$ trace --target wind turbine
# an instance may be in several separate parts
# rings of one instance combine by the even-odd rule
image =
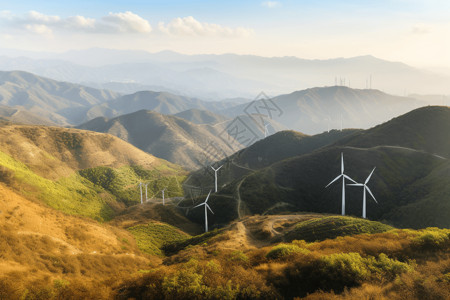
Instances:
[[[219,168],[215,169],[214,168],[213,166],[210,167],[214,170],[215,176],[215,192],[216,194],[218,189],[217,186],[217,173],[220,169],[221,168],[224,166],[222,164]]]
[[[362,216],[365,220],[366,216],[366,190],[367,190],[377,204],[379,204],[378,203],[371,191],[367,185],[376,167],[374,167],[374,168],[370,174],[367,178],[364,183],[347,184],[350,186],[362,186],[363,188],[363,203]]]
[[[163,205],[165,205],[165,192],[166,188],[165,187],[162,191],[162,195]]]
[[[197,205],[198,206],[192,207],[194,208],[198,207],[202,205],[206,206],[205,207],[205,232],[208,232],[208,226],[207,213],[207,209],[208,209],[214,214],[212,210],[207,203],[208,200],[211,193],[211,190],[210,190],[206,199],[205,202],[202,203]]]
[[[271,123],[266,123],[264,124],[265,132],[264,131],[265,139],[269,134],[268,127],[270,124]]]
[[[142,184],[143,186],[142,182],[139,183],[140,191],[140,199],[142,205],[143,203],[143,197]]]
[[[326,186],[326,188],[336,181],[342,177],[342,214],[344,217],[345,213],[345,179],[347,179],[355,183],[357,182],[355,181],[348,176],[344,174],[344,164],[343,153],[341,153],[341,174],[339,175]]]
[[[145,197],[147,203],[148,200],[148,185],[150,183],[148,183],[146,184],[145,185]]]

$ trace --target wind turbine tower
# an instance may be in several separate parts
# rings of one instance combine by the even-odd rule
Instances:
[[[215,175],[215,193],[217,193],[218,189],[217,179],[218,175],[217,177],[217,173],[223,166],[222,164],[219,168],[215,169],[215,168],[211,166],[211,167],[214,171]]]
[[[143,186],[142,182],[139,183],[140,191],[140,199],[142,205],[143,203],[143,195],[142,184]]]
[[[206,199],[205,202],[202,203],[194,207],[194,208],[204,205],[205,209],[205,232],[208,232],[208,224],[207,213],[207,209],[208,209],[214,214],[212,210],[207,203],[208,200],[211,193],[211,190],[210,190]]]
[[[333,183],[339,179],[342,178],[342,214],[344,217],[345,213],[345,179],[347,179],[355,183],[357,182],[355,181],[348,176],[344,174],[344,166],[343,153],[341,153],[341,174],[339,175],[326,186],[327,189],[332,183]]]
[[[365,220],[366,218],[366,191],[370,192],[369,193],[377,204],[379,204],[378,203],[373,194],[367,185],[376,167],[374,167],[374,168],[370,174],[367,178],[364,183],[360,183],[348,184],[350,186],[362,186],[363,188],[363,201],[362,216]]]
[[[264,125],[265,131],[264,133],[265,137],[265,138],[269,135],[268,126],[271,124],[267,123]]]

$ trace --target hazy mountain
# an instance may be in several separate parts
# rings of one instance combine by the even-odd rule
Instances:
[[[228,116],[240,115],[244,111],[253,112],[256,108],[262,113],[267,115],[271,114],[275,120],[289,128],[309,134],[316,134],[330,129],[351,128],[369,128],[418,107],[423,103],[413,98],[400,97],[387,94],[377,90],[360,90],[339,86],[315,88],[299,91],[289,94],[277,96],[270,99],[262,97],[258,98],[257,105],[250,103],[240,105],[220,112]]]
[[[10,51],[0,51],[9,56],[0,61],[0,70],[23,70],[60,80],[66,80],[79,83],[91,83],[96,87],[100,84],[111,82],[127,84],[131,82],[138,86],[159,86],[165,88],[160,91],[178,91],[175,93],[193,97],[216,100],[231,97],[254,97],[263,90],[272,96],[315,86],[329,86],[335,84],[358,88],[372,88],[399,95],[410,93],[433,94],[446,94],[450,93],[447,83],[449,76],[411,67],[402,63],[383,60],[369,55],[349,58],[339,58],[324,60],[310,60],[293,57],[265,57],[229,54],[219,55],[185,55],[167,51],[152,53],[141,51],[134,51],[103,49],[96,48],[57,54],[24,54],[29,57],[34,57],[35,61],[25,58],[19,58]],[[138,91],[134,89],[127,92]]]
[[[213,124],[225,121],[229,119],[227,117],[214,113],[210,111],[195,109],[188,109],[190,110],[183,111],[173,115],[180,118],[181,118],[196,124]]]
[[[49,123],[55,123],[60,125],[75,124],[83,120],[87,109],[93,105],[99,104],[118,97],[117,93],[105,90],[99,90],[65,82],[60,82],[28,73],[19,71],[14,71],[10,72],[0,72],[0,104],[28,111],[45,119],[49,120]]]
[[[114,135],[126,141],[147,152],[190,169],[195,169],[208,164],[210,160],[216,157],[222,157],[229,155],[242,148],[244,145],[228,134],[226,130],[236,119],[212,125],[204,124],[195,124],[183,119],[173,116],[160,114],[154,111],[141,110],[137,112],[110,119],[99,117],[77,127],[80,128],[100,132],[106,132]],[[245,121],[248,127],[252,132],[254,141],[260,139],[264,132],[247,116],[242,116],[238,121]],[[271,130],[279,130],[283,128],[275,122],[271,122]],[[165,109],[170,109],[166,105]],[[213,151],[218,153],[209,153]]]
[[[45,118],[22,109],[10,107],[8,106],[0,105],[0,119],[6,121],[13,123],[19,124],[38,125],[54,125],[56,124]]]
[[[110,118],[135,112],[139,110],[150,110],[164,114],[173,114],[194,108],[206,110],[216,111],[233,106],[224,102],[209,102],[194,98],[185,97],[164,92],[142,91],[134,94],[122,96],[122,97],[91,107],[87,112],[85,121],[99,117],[103,117]]]

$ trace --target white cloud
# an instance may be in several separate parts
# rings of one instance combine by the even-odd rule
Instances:
[[[102,20],[106,23],[116,28],[119,32],[130,33],[149,33],[152,29],[148,21],[133,13],[129,11],[123,13],[112,13],[110,12],[108,16],[103,17]]]
[[[208,36],[231,37],[247,37],[253,33],[253,30],[251,29],[240,27],[233,28],[222,26],[217,24],[200,22],[191,16],[186,17],[174,19],[166,25],[161,22],[158,24],[158,28],[161,32],[172,35],[179,36]]]
[[[99,19],[88,18],[83,16],[74,16],[63,18],[56,16],[46,15],[36,11],[31,11],[23,16],[16,16],[7,11],[2,11],[0,14],[0,19],[12,27],[17,28],[17,26],[29,32],[40,34],[48,34],[58,30],[66,30],[74,32],[107,33],[149,33],[152,29],[148,21],[137,15],[129,11],[122,13],[111,13]]]
[[[277,1],[265,1],[261,3],[261,5],[266,7],[269,8],[273,8],[281,5],[281,3]]]

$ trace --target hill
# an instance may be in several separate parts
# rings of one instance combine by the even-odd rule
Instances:
[[[215,124],[217,123],[227,121],[225,120],[229,119],[224,116],[214,113],[210,111],[195,109],[188,109],[190,110],[183,111],[173,115],[180,118],[181,118],[196,124]]]
[[[351,136],[360,130],[349,130],[339,131],[335,130],[311,136],[295,131],[281,131],[276,133],[256,142],[252,145],[237,152],[225,159],[215,163],[217,166],[224,165],[218,174],[220,178],[219,185],[224,186],[234,181],[241,179],[248,174],[252,172],[269,166],[277,162],[293,157],[307,154],[323,147],[330,145],[347,136]],[[201,186],[205,188],[212,185],[211,179],[213,175],[209,167],[191,173],[185,184],[189,190],[189,186]]]
[[[29,112],[25,110],[11,107],[2,105],[0,105],[0,119],[9,122],[18,124],[37,125],[45,125],[50,126],[55,124],[49,120],[36,114]]]
[[[233,137],[226,132],[228,126],[235,121],[235,119],[215,125],[199,125],[174,116],[163,115],[153,111],[148,111],[142,110],[137,112],[121,116],[111,119],[101,118],[97,118],[79,126],[77,128],[101,132],[106,132],[116,136],[155,156],[160,157],[189,169],[195,169],[204,166],[212,159],[210,155],[217,155],[221,158],[231,154],[243,147],[243,145]],[[239,120],[245,122],[252,131],[256,135],[251,138],[255,141],[264,134],[258,126],[247,116],[242,116]],[[280,126],[273,122],[273,128],[279,130]],[[217,153],[209,153],[215,149]],[[214,149],[211,149],[211,145],[214,145]]]
[[[186,97],[164,92],[141,91],[133,94],[123,96],[113,100],[93,106],[87,112],[85,121],[93,119],[97,117],[103,117],[110,118],[117,117],[121,115],[128,114],[141,110],[151,110],[165,115],[174,114],[194,108],[204,110],[216,111],[227,108],[233,105],[226,102],[211,102],[203,101],[199,99]]]
[[[343,86],[333,86],[331,87],[318,87],[294,92],[289,94],[281,95],[271,98],[271,101],[278,106],[280,113],[274,115],[274,119],[288,128],[300,131],[309,134],[315,134],[323,132],[330,129],[340,129],[342,124],[343,128],[369,128],[379,124],[399,115],[403,114],[422,105],[423,103],[413,98],[395,96],[384,93],[378,90],[360,89],[353,89]],[[247,103],[219,112],[227,116],[233,116],[242,112],[249,104]]]
[[[104,90],[100,90],[66,82],[61,82],[38,76],[33,74],[20,71],[0,72],[0,104],[5,105],[29,112],[39,116],[49,123],[54,123],[60,125],[76,124],[82,121],[86,112],[89,107],[117,98],[120,94]]]
[[[401,227],[423,228],[429,226],[450,227],[447,217],[450,213],[449,194],[448,160],[442,155],[447,155],[448,125],[448,108],[434,107],[424,107],[369,130],[355,132],[324,147],[316,149],[312,148],[302,153],[288,153],[291,157],[282,159],[263,168],[259,168],[255,157],[266,158],[265,147],[260,147],[265,141],[275,147],[282,144],[284,149],[290,148],[281,142],[283,135],[291,135],[290,139],[297,142],[295,149],[302,150],[301,143],[308,141],[304,135],[291,133],[279,133],[236,154],[233,160],[229,160],[219,175],[220,194],[216,197],[230,197],[233,201],[238,216],[273,213],[284,211],[305,211],[325,213],[340,213],[341,190],[337,184],[326,189],[326,185],[340,173],[340,154],[344,153],[346,171],[349,176],[360,182],[368,176],[374,166],[378,167],[370,180],[370,186],[380,204],[368,199],[368,218],[375,220],[383,220]],[[362,202],[360,189],[347,187],[347,214],[361,216]],[[213,178],[198,172],[191,175],[186,182],[184,190],[213,184]],[[247,151],[252,154],[247,157],[253,158],[254,169],[235,163]],[[225,215],[233,217],[229,209]],[[238,165],[240,174],[234,171]]]
[[[110,219],[126,206],[138,203],[140,199],[137,184],[141,181],[151,181],[150,192],[155,193],[164,186],[170,186],[174,192],[182,194],[179,182],[183,180],[185,172],[180,167],[150,155],[115,137],[109,135],[78,130],[53,127],[16,125],[5,125],[0,128],[0,180],[28,199],[40,202],[70,214],[81,215],[97,219],[102,221]]]
[[[382,145],[388,145],[415,149],[442,156],[445,158],[450,158],[450,127],[450,108],[441,106],[427,106],[412,111],[371,129],[341,140],[336,144],[367,148]]]
[[[2,237],[0,244],[2,251],[0,262],[2,273],[0,277],[0,298],[5,299],[33,298],[38,299],[52,299],[57,293],[62,298],[66,298],[63,293],[70,293],[76,298],[108,298],[110,288],[100,282],[116,281],[137,272],[156,260],[142,255],[135,242],[132,234],[125,230],[78,217],[70,216],[26,199],[1,183],[0,188],[0,230]]]

